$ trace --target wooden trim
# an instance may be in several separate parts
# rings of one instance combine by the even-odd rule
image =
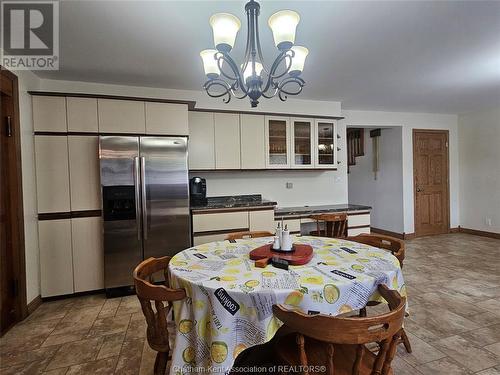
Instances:
[[[449,233],[459,233],[460,231],[460,227],[456,227],[454,228],[450,228]]]
[[[371,227],[371,232],[372,232],[388,236],[400,239],[404,239],[405,236],[404,233],[399,233],[391,231],[389,231],[373,227]]]
[[[415,237],[424,236],[428,234],[417,233],[416,229],[417,217],[417,200],[415,188],[416,184],[415,164],[416,150],[416,139],[415,135],[418,133],[423,133],[446,134],[446,144],[448,145],[446,148],[446,192],[446,210],[447,232],[444,233],[450,232],[450,179],[449,144],[449,130],[439,129],[412,129],[412,146],[413,168],[412,172],[413,174],[413,195],[414,207],[413,205],[414,213],[413,212],[415,232],[411,234]],[[438,234],[445,234],[443,233],[435,233]]]
[[[34,134],[36,136],[126,136],[135,137],[139,136],[158,137],[185,137],[189,138],[189,135],[179,135],[157,134],[135,133],[120,133],[98,132],[63,132],[41,131],[35,131]]]
[[[97,94],[76,93],[60,92],[33,91],[28,91],[28,94],[35,96],[46,96],[69,97],[89,98],[104,99],[123,100],[136,101],[153,102],[175,104],[184,104],[188,105],[188,109],[190,110],[194,109],[196,103],[195,101],[185,100],[166,99],[158,98],[139,97],[129,96],[109,95]]]
[[[271,205],[267,206],[244,207],[217,208],[209,209],[211,208],[196,209],[191,209],[192,215],[209,214],[223,213],[232,212],[258,211],[274,211],[275,205]]]
[[[315,118],[329,120],[340,120],[346,118],[341,116],[333,116],[315,115],[293,114],[286,113],[266,112],[245,111],[231,110],[209,109],[198,108],[194,108],[189,111],[196,112],[207,112],[226,113],[239,114],[256,115],[273,116],[277,116],[310,118]]]
[[[381,129],[379,128],[371,130],[370,129],[370,133],[369,134],[371,138],[376,137],[380,137],[381,135]]]
[[[361,212],[356,211],[352,212],[346,211],[347,215],[349,216],[364,215],[372,213],[369,211],[359,211]]]
[[[24,218],[22,180],[21,145],[20,133],[21,135],[19,104],[19,90],[18,77],[13,73],[1,66],[0,67],[0,76],[2,80],[6,79],[11,82],[10,94],[13,104],[13,116],[12,120],[13,134],[12,138],[14,151],[13,164],[15,167],[14,175],[11,182],[16,188],[11,197],[11,202],[14,206],[15,218],[8,218],[12,220],[13,243],[13,260],[15,273],[18,277],[18,286],[19,294],[16,303],[17,307],[16,320],[21,321],[27,316],[26,273],[25,248]]]
[[[38,221],[54,220],[58,220],[75,218],[96,217],[102,216],[102,210],[84,210],[80,211],[61,212],[45,213],[38,213]]]
[[[464,233],[474,235],[492,238],[496,239],[500,239],[500,233],[478,230],[460,227],[458,228],[460,233]]]
[[[30,315],[43,303],[42,299],[40,295],[39,295],[36,297],[27,305],[27,314]]]
[[[407,240],[413,239],[417,237],[415,233],[403,233],[404,239]]]
[[[309,171],[313,172],[315,171],[319,172],[332,171],[337,171],[337,168],[279,168],[265,168],[263,169],[215,169],[189,170],[189,173],[194,173],[217,172],[248,172],[277,171],[287,171],[291,172],[298,171]]]
[[[193,233],[193,237],[197,237],[211,235],[225,234],[237,232],[249,231],[250,230],[247,226],[247,228],[237,228],[222,230],[207,231],[201,232],[195,232]]]
[[[355,229],[366,228],[370,228],[370,225],[360,225],[358,226],[353,226],[349,227],[348,225],[347,229]]]
[[[96,290],[88,291],[72,293],[68,294],[53,296],[48,297],[44,297],[42,298],[42,302],[46,302],[55,301],[63,299],[78,297],[89,295],[103,294],[106,291],[103,289],[98,289]]]

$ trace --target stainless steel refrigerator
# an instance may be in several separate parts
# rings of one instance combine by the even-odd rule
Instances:
[[[103,207],[103,224],[105,277],[105,287],[108,292],[113,288],[128,287],[133,285],[132,271],[143,259],[171,255],[191,246],[188,176],[187,155],[187,137],[177,137],[100,136],[99,149]]]

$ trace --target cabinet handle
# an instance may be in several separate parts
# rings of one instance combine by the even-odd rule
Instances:
[[[12,128],[12,121],[11,116],[6,116],[6,136],[8,137],[12,137],[13,133]]]
[[[148,231],[147,227],[148,223],[147,210],[146,189],[145,172],[145,157],[141,157],[141,182],[142,206],[143,226],[143,230],[144,240],[148,240]]]
[[[139,190],[140,186],[139,157],[134,157],[134,173],[135,195],[135,208],[136,212],[137,234],[137,238],[140,242],[142,238],[141,233],[141,209],[140,194]]]

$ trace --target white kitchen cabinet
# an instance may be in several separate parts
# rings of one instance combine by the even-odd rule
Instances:
[[[104,258],[102,232],[102,217],[87,217],[85,218],[75,218],[71,219],[72,252],[74,279],[74,292],[81,292],[104,289]]]
[[[266,167],[270,169],[283,169],[290,168],[290,122],[288,117],[274,117],[266,116],[265,126],[266,128],[265,132],[266,146]]]
[[[71,210],[70,199],[69,173],[68,158],[68,145],[66,136],[49,136],[35,135],[35,142],[36,176],[37,186],[37,201],[39,213],[58,212],[67,212]]]
[[[245,229],[249,228],[248,211],[238,211],[234,212],[213,213],[205,214],[193,214],[192,218],[193,224],[193,233],[216,231],[219,231],[235,229]]]
[[[91,132],[98,133],[99,129],[98,126],[97,99],[95,98],[66,97],[68,130],[70,132]]]
[[[261,115],[254,115],[240,114],[240,128],[241,150],[241,169],[266,169],[266,157],[265,116]]]
[[[105,99],[98,99],[98,108],[99,130],[100,133],[128,133],[145,134],[145,103],[140,101]]]
[[[215,169],[215,136],[214,113],[206,112],[189,112],[189,129],[188,152],[189,169],[196,170],[201,170],[206,169],[210,170]]]
[[[215,163],[216,169],[240,169],[241,165],[240,160],[241,156],[240,151],[240,133],[239,114],[215,113],[214,119],[215,125]]]
[[[274,208],[269,210],[253,210],[249,211],[249,225],[250,231],[268,231],[274,233],[275,228],[274,223]]]
[[[370,234],[371,232],[371,231],[370,227],[365,227],[363,228],[348,228],[348,236],[356,236],[360,234]]]
[[[196,246],[206,243],[225,240],[227,234],[211,234],[213,235],[208,235],[194,236],[193,239],[193,245]]]
[[[100,174],[98,148],[98,136],[68,136],[70,185],[71,207],[72,211],[101,209]]]
[[[288,218],[284,218],[282,222],[282,226],[283,230],[286,226],[287,227],[290,233],[300,233],[301,231],[301,221],[300,219]]]
[[[315,119],[315,126],[314,146],[315,150],[315,168],[328,168],[337,169],[337,129],[335,120],[329,120]]]
[[[162,103],[154,102],[145,102],[146,126],[146,134],[163,135],[189,135],[188,126],[188,106],[184,104]]]
[[[71,238],[71,222],[68,218],[67,220],[55,220],[39,221],[38,225],[39,233],[40,265],[41,291],[41,297],[47,297],[74,293],[73,276],[72,241]]]
[[[314,168],[315,164],[314,139],[314,135],[315,125],[313,120],[305,118],[291,118],[291,131],[290,129],[291,140],[290,144],[291,150],[291,168]]]
[[[66,97],[46,96],[32,96],[33,116],[33,121],[34,131],[61,132],[65,132],[68,130],[66,112]]]

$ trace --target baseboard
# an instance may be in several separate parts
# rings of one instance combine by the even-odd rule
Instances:
[[[456,228],[451,228],[449,229],[449,233],[458,233],[460,232],[460,228],[458,227],[454,227]]]
[[[42,299],[40,295],[39,295],[33,299],[27,306],[27,311],[28,315],[32,314],[42,303]]]
[[[399,233],[391,231],[381,229],[373,227],[370,228],[371,232],[372,232],[400,239],[405,239],[404,234],[405,233]]]
[[[492,238],[496,239],[500,239],[500,233],[484,231],[466,228],[459,226],[459,228],[458,228],[460,233],[464,233],[474,235]]]
[[[413,239],[417,237],[415,233],[403,233],[404,239],[407,240]]]

